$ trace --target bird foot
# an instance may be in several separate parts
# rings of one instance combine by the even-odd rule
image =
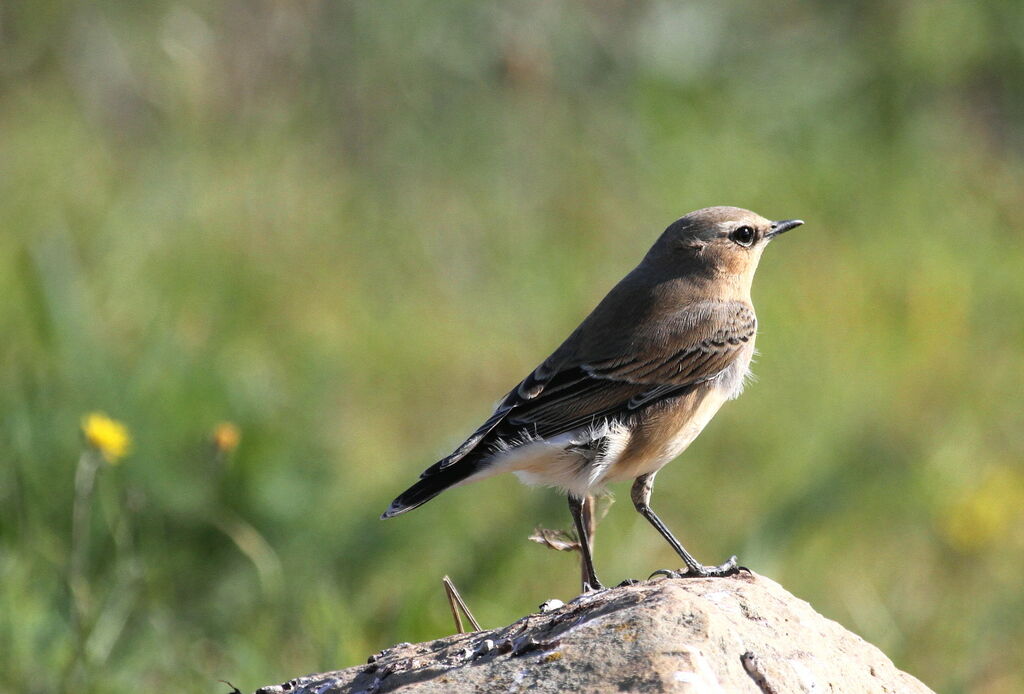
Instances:
[[[746,568],[738,565],[737,557],[733,556],[725,563],[721,565],[708,567],[698,564],[693,567],[689,567],[684,571],[676,571],[665,569],[660,569],[654,572],[650,575],[648,580],[656,576],[663,576],[667,578],[723,577],[734,575]]]
[[[637,585],[641,583],[641,581],[634,579],[625,579],[615,587],[624,587]]]

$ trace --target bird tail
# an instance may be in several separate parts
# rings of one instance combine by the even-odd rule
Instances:
[[[489,455],[480,445],[485,439],[503,420],[511,408],[507,407],[500,407],[472,435],[447,457],[437,462],[422,473],[419,481],[396,498],[382,515],[382,519],[390,518],[414,509],[424,504],[448,488],[463,482],[486,466]]]
[[[445,490],[464,481],[480,469],[478,462],[474,457],[464,458],[455,463],[443,468],[436,465],[424,472],[420,480],[394,499],[388,509],[381,515],[381,519],[387,519],[415,509],[429,501]]]

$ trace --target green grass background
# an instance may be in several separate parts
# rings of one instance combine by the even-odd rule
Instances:
[[[660,474],[654,506],[700,560],[718,563],[733,554],[885,650],[897,663],[939,691],[995,694],[1024,690],[1024,262],[1023,5],[1003,2],[469,2],[44,2],[0,4],[0,692],[222,691],[221,677],[247,690],[307,672],[353,665],[392,642],[431,639],[452,631],[439,577],[450,574],[485,627],[507,624],[550,597],[572,598],[579,582],[575,560],[526,541],[534,525],[568,526],[564,501],[553,491],[523,488],[510,476],[450,492],[414,514],[385,523],[376,519],[392,497],[469,432],[501,395],[551,351],[674,218],[697,207],[726,203],[808,223],[768,249],[753,289],[760,320],[758,382],[720,414],[684,456]],[[127,423],[135,453],[99,472],[88,555],[85,628],[76,630],[67,579],[80,417],[96,409]],[[679,562],[620,491],[598,534],[598,572],[611,583]],[[229,461],[213,460],[209,430],[225,419],[239,425],[243,441]]]

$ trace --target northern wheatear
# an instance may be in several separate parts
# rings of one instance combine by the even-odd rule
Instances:
[[[608,483],[634,479],[631,495],[634,506],[666,539],[687,565],[686,576],[723,576],[738,569],[735,556],[721,566],[706,567],[694,560],[648,505],[656,473],[686,449],[723,404],[741,393],[754,350],[757,323],[750,295],[752,279],[764,248],[773,238],[804,223],[800,220],[770,221],[750,211],[733,207],[710,207],[690,213],[668,226],[637,267],[618,283],[562,345],[503,399],[489,419],[452,453],[423,472],[420,480],[394,500],[382,517],[387,519],[418,507],[446,489],[510,470],[526,483],[554,486],[567,493],[583,556],[586,590],[602,587],[594,570],[587,525],[583,519],[584,499]]]

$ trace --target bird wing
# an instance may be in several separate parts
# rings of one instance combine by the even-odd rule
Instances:
[[[662,385],[693,385],[713,378],[726,369],[745,344],[753,338],[756,332],[756,317],[751,306],[741,302],[700,302],[681,311],[662,322],[662,329],[655,332],[652,338],[637,341],[627,354],[587,360],[582,366],[590,375],[598,378],[635,383]]]
[[[704,302],[692,304],[661,320],[645,323],[655,326],[647,333],[629,335],[615,346],[602,351],[581,348],[579,330],[514,389],[507,396],[488,420],[453,453],[427,470],[424,475],[433,474],[457,462],[486,440],[507,442],[532,438],[550,438],[604,420],[628,415],[655,402],[678,395],[721,374],[756,333],[756,318],[752,308],[745,302]]]
[[[546,438],[571,431],[603,419],[627,415],[662,399],[679,395],[697,385],[715,378],[727,369],[756,332],[756,319],[750,305],[738,302],[701,302],[658,322],[658,330],[648,336],[635,336],[625,353],[582,360],[557,372],[541,390],[534,385],[535,396],[517,403],[505,416],[502,427],[521,429],[532,436]]]

